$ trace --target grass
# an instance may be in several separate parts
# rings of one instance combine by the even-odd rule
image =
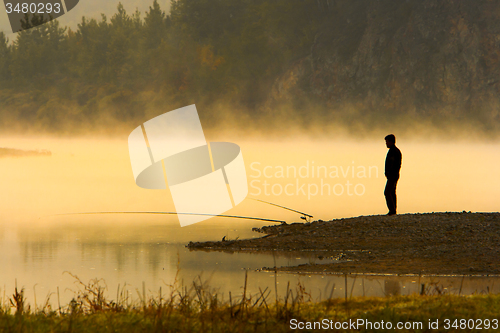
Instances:
[[[294,289],[288,285],[286,296],[270,299],[271,291],[267,288],[254,295],[249,295],[246,288],[247,275],[242,294],[236,296],[229,293],[229,298],[225,299],[199,277],[188,286],[180,285],[176,280],[173,285],[167,286],[167,293],[160,288],[156,295],[146,295],[145,286],[133,297],[123,288],[118,287],[116,300],[110,300],[105,297],[106,286],[103,280],[94,279],[85,284],[74,275],[79,288],[68,305],[52,308],[48,297],[42,306],[32,308],[26,302],[23,289],[16,288],[8,303],[0,305],[0,332],[274,332],[291,332],[291,319],[303,322],[319,322],[326,319],[336,322],[363,319],[372,322],[390,322],[395,325],[399,322],[423,322],[422,329],[397,330],[403,332],[420,332],[428,331],[428,320],[439,320],[439,329],[432,332],[451,331],[444,328],[444,319],[450,319],[452,324],[455,319],[498,319],[500,311],[500,295],[489,294],[466,296],[452,295],[428,290],[422,295],[379,297],[357,297],[314,302],[303,286],[299,284]],[[483,323],[483,331],[488,331]]]

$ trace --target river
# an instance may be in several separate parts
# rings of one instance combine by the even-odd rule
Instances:
[[[0,251],[0,296],[4,305],[16,286],[24,287],[28,301],[40,305],[50,292],[52,305],[57,301],[57,290],[61,304],[67,304],[78,288],[75,276],[85,283],[97,277],[106,284],[108,296],[115,299],[118,287],[125,288],[131,296],[137,298],[137,290],[145,289],[149,295],[157,294],[160,286],[165,293],[172,284],[189,286],[198,279],[228,297],[229,290],[234,295],[242,295],[246,269],[248,273],[247,293],[255,295],[266,288],[273,293],[277,286],[279,297],[284,297],[288,281],[293,291],[300,282],[313,298],[342,297],[348,296],[420,293],[423,283],[428,293],[447,292],[467,294],[485,292],[498,292],[500,281],[493,277],[430,277],[302,275],[256,271],[260,268],[318,262],[334,261],[308,252],[292,253],[232,253],[191,251],[184,247],[190,241],[260,237],[250,229],[266,225],[263,221],[240,220],[217,217],[181,228],[175,215],[58,215],[69,213],[114,211],[176,211],[169,190],[146,190],[135,185],[128,155],[127,136],[120,137],[108,138],[85,137],[75,138],[20,136],[0,137],[0,147],[28,150],[44,149],[50,151],[51,156],[0,157]],[[291,208],[314,216],[314,220],[387,213],[383,193],[385,180],[383,172],[386,149],[384,140],[307,138],[244,138],[236,135],[206,137],[211,141],[231,141],[241,146],[249,185],[248,199],[224,214],[258,217],[296,222],[303,222],[297,213],[250,199],[259,199]],[[500,144],[496,142],[413,140],[398,139],[397,145],[403,153],[403,164],[398,189],[398,209],[400,214],[439,211],[497,211],[500,194]]]

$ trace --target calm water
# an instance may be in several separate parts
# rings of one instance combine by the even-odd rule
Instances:
[[[15,284],[26,287],[26,295],[32,304],[36,293],[38,304],[59,286],[61,302],[68,303],[77,287],[74,278],[65,272],[76,275],[84,282],[101,277],[107,285],[110,297],[114,298],[118,285],[126,287],[133,294],[145,284],[147,290],[154,293],[174,282],[175,276],[187,286],[201,274],[201,279],[227,296],[229,290],[234,295],[242,292],[245,270],[249,271],[248,290],[255,295],[259,287],[274,290],[274,273],[254,271],[258,268],[316,262],[326,262],[307,252],[279,254],[234,253],[191,251],[184,247],[190,241],[195,241],[259,237],[250,230],[266,223],[215,218],[181,229],[175,216],[80,215],[54,216],[63,213],[107,211],[175,211],[169,190],[146,190],[135,186],[128,158],[127,137],[114,139],[68,139],[21,137],[3,137],[0,146],[21,149],[49,149],[53,154],[48,157],[0,158],[0,251],[0,298],[13,292]],[[234,137],[214,138],[208,140],[227,140],[241,145],[246,166],[250,193],[246,200],[226,214],[271,218],[295,222],[300,221],[298,214],[248,199],[252,197],[276,203],[314,215],[314,220],[387,213],[382,192],[385,184],[383,171],[386,149],[383,141],[326,140],[290,139],[284,140],[244,139]],[[499,143],[454,143],[409,141],[399,140],[398,145],[403,154],[403,165],[398,189],[399,213],[442,211],[497,211],[500,194]],[[498,292],[500,281],[490,278],[468,278],[436,277],[432,278],[359,276],[346,278],[348,295],[378,295],[419,292],[422,283],[456,293]],[[280,273],[277,277],[279,295],[284,295],[287,282],[294,288],[300,280],[315,298],[329,296],[333,287],[333,297],[344,297],[346,282],[343,276],[319,275],[297,275]]]

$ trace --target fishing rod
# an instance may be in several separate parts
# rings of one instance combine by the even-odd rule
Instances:
[[[120,212],[94,212],[72,213],[57,214],[54,216],[75,215],[97,215],[120,214],[142,214],[165,215],[186,215],[207,216],[242,219],[254,220],[279,223],[286,224],[286,221],[280,220],[261,218],[244,216],[230,215],[222,215],[199,213],[193,213],[171,212],[151,212],[147,211],[139,212],[126,212],[122,211]],[[301,214],[301,219],[305,220],[309,222],[313,216],[306,213],[283,206],[262,200],[253,198],[250,199],[271,205],[278,207]]]
[[[66,213],[53,215],[53,216],[76,215],[97,215],[120,214],[143,214],[166,215],[186,215],[207,216],[242,219],[265,221],[268,222],[274,222],[279,223],[286,224],[286,222],[281,220],[269,219],[253,217],[242,216],[232,215],[218,215],[214,214],[194,213],[167,212],[152,212],[145,211],[141,212],[94,212],[72,213]]]
[[[310,219],[314,217],[313,216],[300,211],[296,210],[283,206],[269,202],[263,200],[252,198],[250,198],[250,199],[264,203],[275,206],[291,211],[301,214],[301,219],[305,220],[310,223]]]

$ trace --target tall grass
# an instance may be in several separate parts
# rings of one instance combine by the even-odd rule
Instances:
[[[440,293],[405,296],[377,297],[354,297],[321,301],[315,302],[301,283],[294,287],[288,284],[286,293],[282,297],[270,298],[271,291],[266,288],[253,295],[248,293],[247,286],[248,277],[245,273],[245,281],[241,295],[230,294],[227,300],[199,277],[186,286],[176,279],[172,285],[167,285],[164,291],[161,287],[156,294],[147,294],[144,283],[141,290],[136,289],[136,295],[131,294],[125,286],[118,286],[115,301],[105,297],[106,284],[103,279],[93,279],[86,284],[74,275],[78,288],[69,304],[52,308],[49,295],[43,305],[31,307],[26,301],[23,288],[15,288],[14,293],[0,307],[0,332],[290,332],[290,319],[306,322],[320,321],[326,319],[337,321],[355,320],[359,318],[371,321],[398,322],[419,321],[424,323],[423,331],[428,331],[427,324],[429,319],[440,321],[440,329],[432,332],[447,331],[442,324],[444,319],[497,319],[500,312],[500,296],[491,294],[466,296],[452,295]]]

